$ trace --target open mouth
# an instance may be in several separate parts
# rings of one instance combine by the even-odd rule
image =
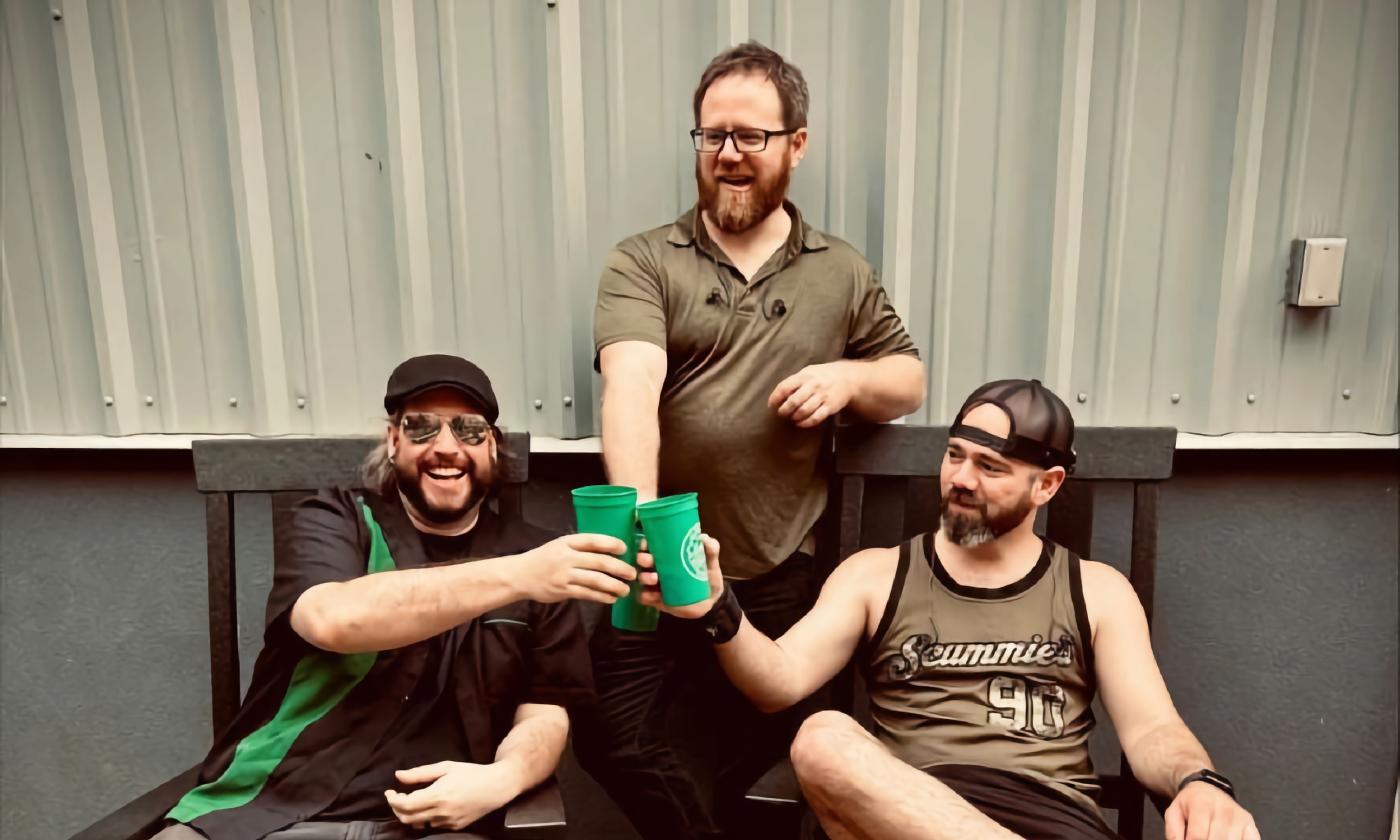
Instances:
[[[750,176],[721,176],[717,180],[722,184],[732,189],[740,191],[745,190],[752,185],[754,178]]]
[[[439,467],[425,470],[425,473],[428,477],[438,481],[454,481],[460,479],[466,475],[466,471],[461,469]]]

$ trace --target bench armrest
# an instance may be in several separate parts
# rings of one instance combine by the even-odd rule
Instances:
[[[551,777],[541,784],[522,794],[508,805],[504,821],[507,840],[562,840],[566,835],[566,825],[563,800],[557,778]]]
[[[160,828],[166,814],[184,794],[196,786],[200,767],[196,765],[102,818],[73,836],[69,840],[146,840]],[[522,794],[507,807],[505,826],[509,840],[561,840],[565,835],[566,826],[562,796],[557,780],[553,778]]]
[[[160,828],[166,814],[179,800],[182,796],[196,785],[200,766],[196,765],[105,816],[72,837],[71,840],[146,840]]]

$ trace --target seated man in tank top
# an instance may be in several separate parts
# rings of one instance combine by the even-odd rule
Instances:
[[[1098,689],[1136,776],[1149,789],[1173,800],[1165,818],[1167,840],[1259,840],[1253,818],[1233,799],[1233,790],[1176,712],[1154,657],[1144,611],[1126,578],[1107,565],[1082,560],[1033,532],[1035,513],[1055,495],[1074,463],[1072,414],[1060,399],[1037,381],[1005,380],[982,385],[966,400],[954,422],[940,472],[941,527],[895,548],[865,550],[850,557],[831,575],[813,609],[776,642],[747,622],[718,570],[719,544],[705,536],[713,597],[696,605],[662,609],[695,622],[711,638],[727,676],[760,708],[771,712],[790,706],[826,683],[855,655],[868,687],[874,736],[845,714],[826,710],[807,719],[792,744],[791,757],[805,796],[831,838],[926,838],[936,840],[1113,838],[1093,800],[1097,790],[1086,741],[1094,724],[1091,703]],[[661,607],[655,572],[642,573],[647,601]]]

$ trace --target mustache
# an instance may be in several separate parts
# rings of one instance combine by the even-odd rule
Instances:
[[[967,506],[974,507],[985,512],[985,504],[969,491],[958,489],[953,489],[948,495],[944,504],[945,508],[948,502],[956,502]]]

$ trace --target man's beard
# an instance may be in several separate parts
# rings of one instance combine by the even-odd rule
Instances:
[[[954,490],[943,497],[940,504],[941,526],[947,539],[955,544],[968,548],[974,548],[999,538],[1021,524],[1033,508],[1030,489],[1011,507],[990,512],[985,503],[978,502],[973,495]],[[973,507],[976,511],[966,512],[952,509],[949,504],[953,501]]]
[[[463,503],[452,507],[437,507],[430,504],[424,494],[421,483],[422,477],[417,463],[402,464],[396,461],[394,465],[398,488],[405,500],[422,520],[440,525],[456,522],[484,500],[494,485],[496,458],[491,455],[489,468],[483,473],[475,459],[468,459],[464,468],[470,481],[470,488]]]
[[[742,193],[735,193],[722,189],[719,179],[720,175],[750,174],[742,171],[714,171],[706,173],[703,167],[703,158],[696,157],[696,176],[700,207],[721,230],[733,234],[745,232],[766,218],[783,204],[790,181],[790,152],[786,152],[777,173],[766,177],[755,173],[749,191]]]

